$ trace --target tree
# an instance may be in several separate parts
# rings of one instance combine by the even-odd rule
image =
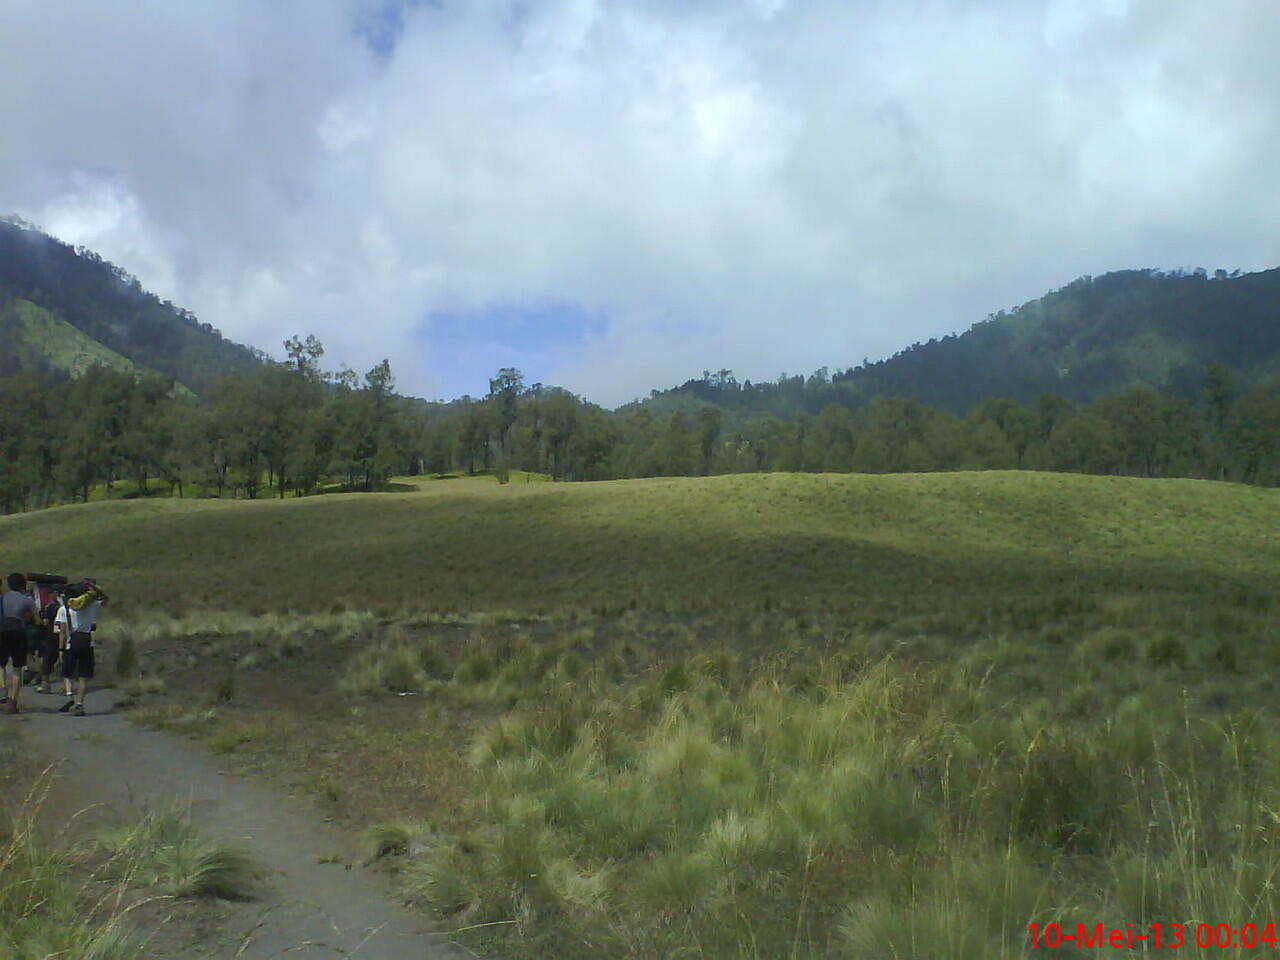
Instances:
[[[318,364],[319,360],[325,352],[321,342],[313,335],[309,334],[304,341],[296,335],[284,341],[284,345],[290,366],[298,373],[310,379],[318,379],[320,375]]]
[[[388,360],[384,359],[364,375],[364,389],[354,390],[340,385],[333,399],[335,415],[333,467],[345,474],[349,486],[370,490],[386,481],[398,463],[397,448],[402,441],[398,408],[394,394],[394,379]]]
[[[1233,406],[1224,424],[1224,431],[1228,446],[1244,481],[1252,483],[1274,480],[1277,457],[1277,440],[1280,436],[1280,397],[1260,388],[1244,396]]]
[[[505,459],[507,451],[507,436],[518,415],[518,399],[523,387],[523,379],[519,370],[512,368],[502,368],[490,382],[488,400],[494,411],[494,417],[501,455]]]
[[[700,450],[702,456],[701,471],[703,475],[709,475],[711,471],[712,457],[716,440],[720,434],[723,424],[723,413],[718,407],[711,405],[706,405],[699,410],[697,419]]]
[[[549,392],[542,402],[542,412],[550,456],[552,480],[560,480],[565,478],[569,445],[578,428],[578,406],[577,399],[567,391],[557,389]]]

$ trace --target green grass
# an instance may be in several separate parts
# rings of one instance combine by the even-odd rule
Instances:
[[[878,608],[891,615],[927,613],[932,595],[967,593],[975,608],[997,609],[1009,598],[1222,591],[1266,592],[1280,560],[1280,542],[1269,534],[1280,510],[1277,490],[1194,481],[1162,481],[1009,472],[885,476],[769,475],[578,484],[510,484],[465,480],[428,484],[412,493],[237,502],[153,500],[74,505],[0,519],[0,550],[24,566],[98,576],[114,594],[116,618],[242,608],[249,592],[248,613],[366,610],[379,613],[509,610],[531,613],[569,609],[698,611],[727,605],[816,611]]]
[[[284,774],[369,830],[371,852],[394,865],[406,891],[477,952],[518,957],[1026,957],[1026,923],[1269,922],[1280,909],[1280,743],[1276,723],[1280,493],[1232,484],[1008,473],[888,476],[747,476],[569,485],[423,480],[413,492],[238,503],[139,501],[63,508],[0,520],[0,547],[36,566],[98,575],[115,598],[102,630],[129,630],[152,677],[181,671],[182,699],[169,702],[154,681],[138,718],[195,734],[246,766]]]
[[[389,683],[348,689],[338,709],[313,693],[336,681],[325,675],[288,705],[275,701],[226,712],[199,703],[150,708],[148,719],[201,735],[214,747],[265,717],[294,719],[237,744],[238,754],[295,777],[370,828],[371,855],[392,858],[408,898],[426,905],[477,952],[511,956],[1024,957],[1026,922],[1262,922],[1276,909],[1280,846],[1273,796],[1280,787],[1273,684],[1252,679],[1276,663],[1273,649],[1243,641],[1274,614],[1263,606],[1210,634],[1183,610],[1163,609],[1166,636],[1184,644],[1186,662],[1156,661],[1110,622],[1160,618],[1124,596],[1096,607],[1064,609],[1018,631],[976,635],[963,643],[944,632],[845,629],[840,616],[564,617],[543,620],[427,617],[391,624],[361,620],[361,658],[348,674],[410,675],[420,699],[403,700]],[[242,632],[202,647],[207,662],[275,642]],[[337,661],[353,641],[337,630],[312,651],[323,662]],[[1229,633],[1241,641],[1241,660],[1231,673],[1213,655]],[[278,690],[280,663],[264,656],[261,683]],[[939,596],[940,612],[964,616]]]

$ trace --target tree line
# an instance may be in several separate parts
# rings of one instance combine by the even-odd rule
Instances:
[[[961,416],[905,396],[878,396],[856,409],[832,402],[815,414],[740,413],[689,395],[676,409],[657,410],[642,403],[611,413],[555,386],[526,385],[520,371],[505,367],[490,381],[487,396],[433,404],[396,395],[392,370],[385,360],[363,375],[321,371],[322,346],[313,336],[285,341],[288,360],[225,376],[200,399],[176,388],[171,380],[96,367],[77,379],[54,381],[29,373],[0,378],[0,508],[8,512],[91,497],[95,489],[122,496],[157,487],[177,496],[259,497],[313,494],[327,488],[375,490],[397,475],[493,472],[504,482],[514,469],[570,481],[777,471],[874,473],[999,469],[1021,469],[1160,477],[1192,477],[1273,485],[1280,479],[1280,389],[1273,386],[1241,390],[1226,365],[1211,366],[1194,401],[1140,385],[1081,404],[1048,392],[1026,404],[1007,399],[988,399]],[[733,374],[722,370],[712,378],[721,389]]]

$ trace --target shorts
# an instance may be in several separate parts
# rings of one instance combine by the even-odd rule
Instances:
[[[59,659],[60,647],[57,636],[48,627],[38,627],[37,632],[41,675],[46,676],[52,674],[55,665]]]
[[[69,646],[62,654],[63,666],[63,675],[67,680],[80,678],[87,679],[94,677],[94,650],[90,633],[76,632],[71,635]]]
[[[0,631],[0,668],[10,664],[15,668],[21,668],[25,666],[27,658],[27,637],[24,629]]]

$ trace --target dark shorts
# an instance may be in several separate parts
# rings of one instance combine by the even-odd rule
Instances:
[[[63,651],[63,674],[66,679],[89,678],[94,677],[94,650],[90,633],[72,633],[68,649]]]
[[[60,654],[59,642],[57,637],[49,627],[37,627],[36,632],[38,640],[38,655],[40,663],[39,667],[41,674],[46,676],[52,673],[54,666],[57,662]]]
[[[25,667],[27,656],[27,639],[25,629],[0,631],[0,667],[11,665],[16,668]]]

